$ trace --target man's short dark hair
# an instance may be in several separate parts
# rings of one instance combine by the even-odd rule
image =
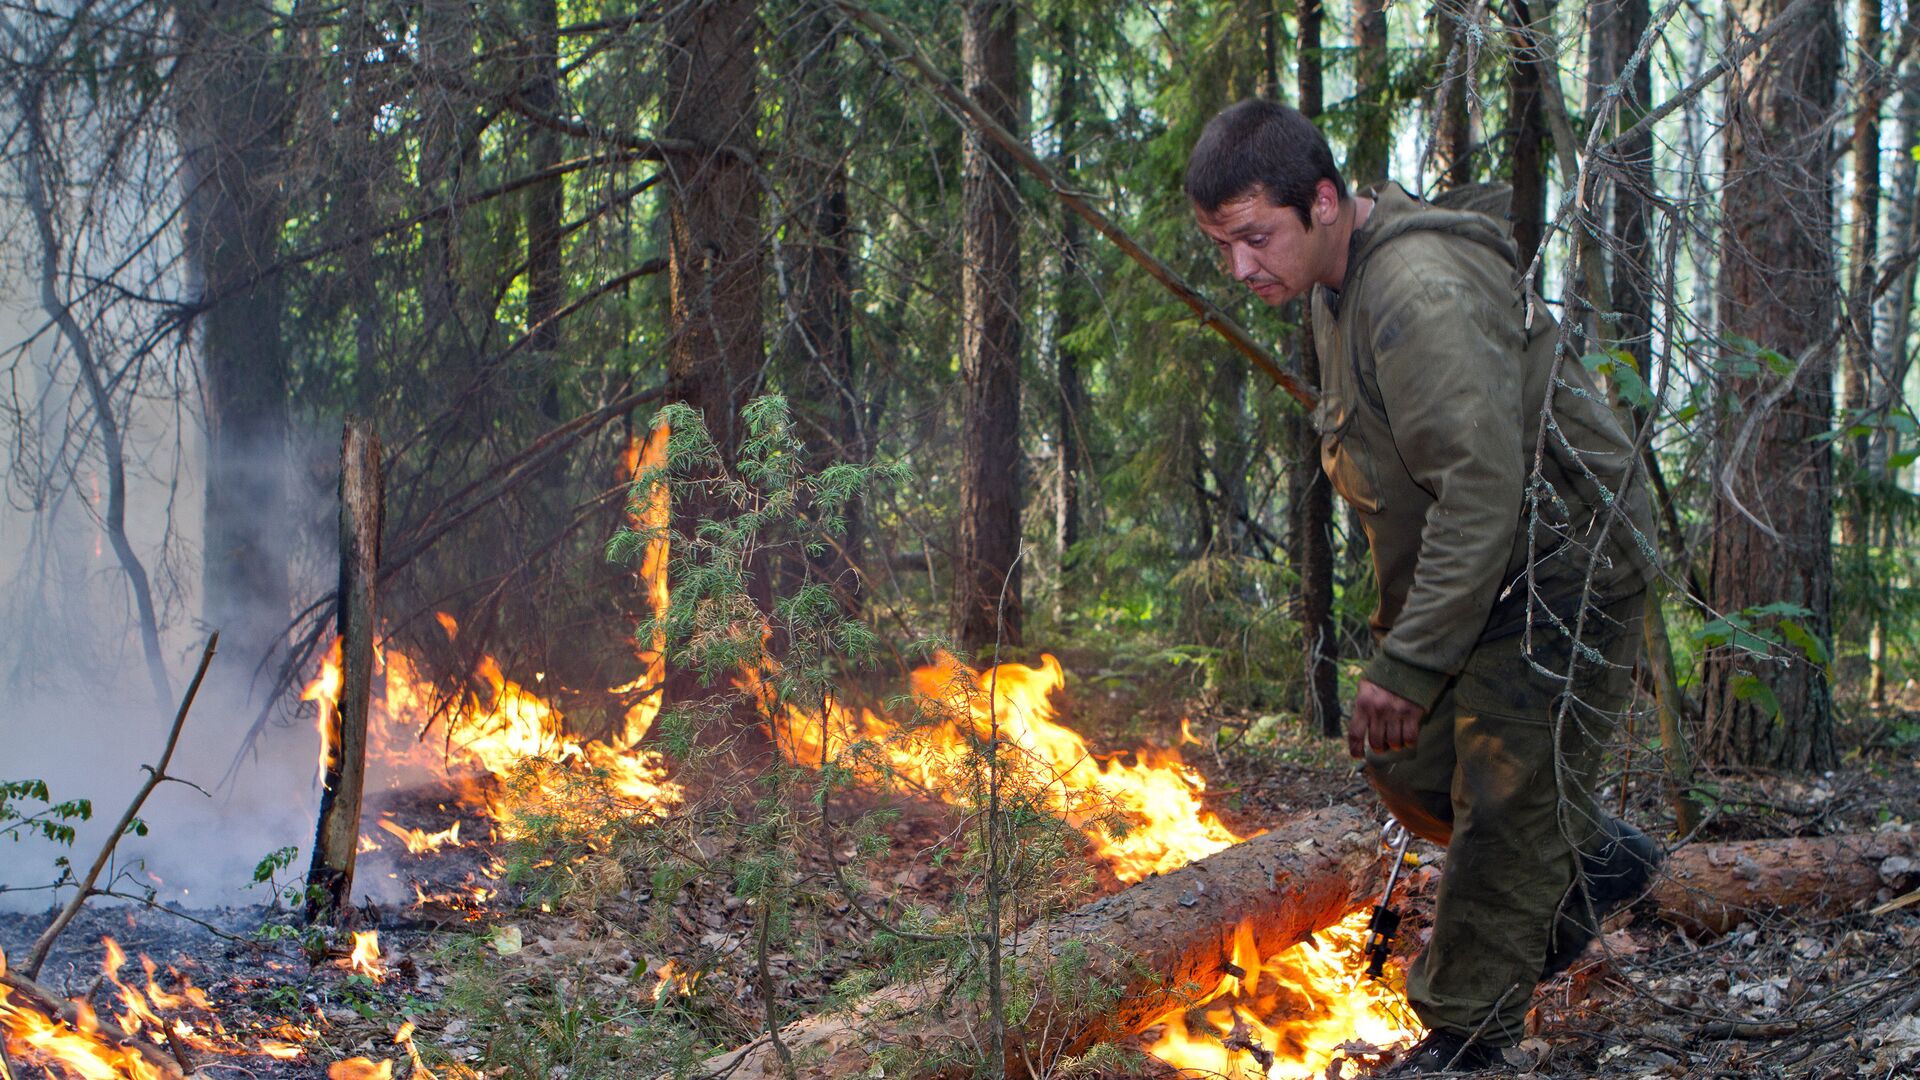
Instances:
[[[1190,155],[1185,176],[1185,191],[1194,205],[1207,213],[1217,212],[1221,206],[1262,188],[1271,204],[1294,208],[1308,229],[1312,227],[1310,212],[1319,179],[1331,180],[1340,199],[1346,199],[1347,187],[1335,166],[1329,145],[1315,126],[1298,110],[1264,99],[1247,99],[1224,109],[1207,123]]]

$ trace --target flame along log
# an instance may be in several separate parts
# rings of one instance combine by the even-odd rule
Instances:
[[[1262,955],[1280,952],[1336,922],[1370,899],[1384,881],[1377,822],[1357,808],[1328,808],[1009,936],[1004,947],[1034,995],[1021,1023],[1010,1026],[1005,1050],[1008,1075],[1038,1073],[1063,1056],[1142,1030],[1167,1011],[1216,986],[1229,973],[1238,928],[1245,924]],[[870,1074],[876,1066],[890,1074],[932,1077],[963,1074],[978,1039],[989,1030],[980,1004],[951,993],[948,981],[937,978],[883,989],[842,1011],[795,1020],[780,1031],[802,1080]],[[764,1038],[706,1062],[702,1074],[738,1080],[781,1080],[785,1074],[770,1042]],[[1046,976],[1051,966],[1077,954],[1085,963],[1066,983],[1117,988],[1098,1009],[1056,996]]]

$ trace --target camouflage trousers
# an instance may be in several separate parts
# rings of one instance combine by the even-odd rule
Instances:
[[[1603,748],[1631,699],[1631,671],[1640,639],[1643,594],[1589,612],[1581,649],[1550,625],[1481,644],[1423,722],[1414,748],[1368,757],[1364,772],[1395,817],[1416,835],[1446,847],[1430,941],[1408,969],[1406,998],[1426,1026],[1472,1035],[1495,1047],[1518,1043],[1563,903],[1569,903],[1581,852],[1595,850],[1607,816],[1594,800],[1593,781]],[[1571,683],[1563,677],[1577,652]]]

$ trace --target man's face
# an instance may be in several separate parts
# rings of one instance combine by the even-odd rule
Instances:
[[[1310,211],[1318,227],[1308,230],[1296,210],[1271,203],[1263,188],[1256,188],[1210,212],[1197,207],[1193,208],[1200,228],[1219,248],[1229,275],[1247,285],[1267,305],[1279,305],[1302,295],[1328,276],[1332,225],[1337,218],[1338,202],[1331,185],[1324,182]]]

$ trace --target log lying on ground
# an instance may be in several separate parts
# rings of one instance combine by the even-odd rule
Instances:
[[[1006,938],[1005,946],[1031,995],[1018,1023],[1010,1022],[1005,1049],[1008,1075],[1044,1074],[1049,1062],[1136,1030],[1187,998],[1193,987],[1211,990],[1228,971],[1236,926],[1247,921],[1262,956],[1280,951],[1333,924],[1373,897],[1385,879],[1376,819],[1357,809],[1342,806],[1307,815],[1178,870],[1146,881]],[[864,1075],[940,1076],[961,1073],[980,1057],[990,1029],[984,1002],[967,1000],[941,979],[886,988],[839,1012],[813,1016],[785,1025],[780,1034],[801,1079]],[[786,1075],[770,1040],[764,1038],[706,1062],[701,1074],[737,1080],[778,1080]],[[1068,1000],[1059,995],[1098,986],[1116,991]],[[1065,977],[1049,986],[1048,972]]]
[[[1864,901],[1871,901],[1881,887],[1910,887],[1920,859],[1920,832],[1888,832],[1694,845],[1674,851],[1650,897],[1661,917],[1697,933],[1724,933],[1752,915],[1783,911],[1810,918],[1837,916],[1853,911]]]

